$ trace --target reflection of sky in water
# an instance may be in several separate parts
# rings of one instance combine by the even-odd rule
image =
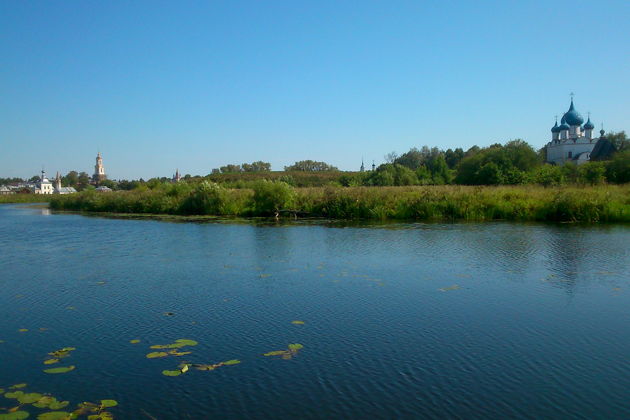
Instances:
[[[630,347],[628,226],[590,227],[496,223],[478,224],[402,224],[365,227],[171,223],[90,218],[72,215],[42,216],[42,210],[0,205],[0,338],[0,388],[19,381],[74,401],[115,398],[121,403],[117,413],[123,418],[142,418],[141,408],[158,418],[446,418],[549,418],[586,417],[622,418],[627,411],[627,390],[630,385],[630,369],[625,361]],[[165,378],[159,372],[175,368],[179,360],[146,360],[150,344],[168,343],[182,337],[199,341],[191,356],[195,363],[210,364],[232,359],[243,360],[238,366]],[[60,377],[43,377],[41,361],[49,351],[70,345],[78,347],[71,357],[76,370]],[[263,357],[262,353],[287,348],[288,343],[305,344],[293,360]],[[305,325],[290,324],[294,320],[305,320]],[[143,342],[129,345],[135,337]]]

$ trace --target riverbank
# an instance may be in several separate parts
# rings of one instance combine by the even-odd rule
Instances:
[[[4,204],[15,203],[17,204],[22,203],[47,203],[53,199],[53,195],[31,194],[9,194],[7,195],[0,195],[0,204]]]
[[[261,181],[250,189],[230,189],[208,182],[194,186],[172,185],[150,190],[102,193],[88,192],[51,198],[50,209],[92,212],[202,216],[273,217],[313,217],[348,220],[362,219],[369,220],[485,221],[491,220],[575,222],[597,223],[602,222],[621,223],[630,222],[630,185],[611,186],[613,185],[579,187],[503,186],[498,187],[476,186],[371,187],[350,187],[294,188],[282,182]]]

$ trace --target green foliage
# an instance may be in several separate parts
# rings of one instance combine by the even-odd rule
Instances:
[[[625,149],[614,154],[611,160],[606,163],[606,177],[609,182],[622,183],[626,183],[630,182],[630,147]]]
[[[286,183],[279,181],[271,181],[263,180],[258,182],[253,186],[254,194],[253,198],[254,202],[254,210],[257,215],[270,215],[282,209],[290,209],[293,207],[296,195],[295,189]]]
[[[603,162],[588,162],[583,164],[578,167],[578,172],[579,180],[583,183],[593,185],[602,184],[605,180],[606,167]]]
[[[338,171],[337,168],[324,162],[321,162],[309,160],[295,162],[293,165],[285,166],[285,171],[307,171],[311,172],[332,171]]]
[[[198,184],[194,190],[189,194],[183,202],[181,208],[181,214],[187,214],[210,215],[218,215],[225,214],[225,208],[228,197],[228,193],[226,189],[215,183],[204,181]]]
[[[606,139],[607,139],[615,146],[616,150],[621,151],[626,151],[630,150],[630,140],[626,134],[624,130],[620,132],[612,132],[605,134]]]
[[[472,185],[521,184],[528,178],[526,174],[533,171],[542,164],[539,156],[533,148],[522,140],[513,140],[504,145],[496,144],[489,147],[472,152],[459,163],[458,172],[454,181],[459,184]]]

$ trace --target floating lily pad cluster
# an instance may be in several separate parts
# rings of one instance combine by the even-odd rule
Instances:
[[[46,365],[51,365],[59,363],[61,360],[66,358],[70,356],[72,351],[77,349],[73,347],[66,347],[49,353],[47,354],[51,357],[43,362]],[[57,374],[66,373],[71,371],[75,369],[75,365],[70,365],[68,366],[61,366],[53,368],[45,369],[44,372],[50,374]]]
[[[185,373],[189,371],[191,367],[197,370],[204,371],[209,371],[214,370],[220,367],[225,366],[235,365],[241,363],[241,361],[237,359],[234,359],[223,362],[221,362],[214,364],[201,364],[189,363],[185,362],[178,365],[179,369],[175,370],[165,370],[161,373],[166,376],[178,376]]]
[[[265,356],[281,356],[281,358],[285,360],[289,360],[296,356],[299,350],[303,348],[304,346],[298,343],[289,344],[287,350],[280,350],[268,352],[263,354]]]
[[[161,345],[154,345],[149,347],[152,349],[164,350],[160,351],[152,352],[146,355],[147,358],[158,358],[170,356],[181,356],[186,355],[192,353],[189,351],[179,351],[178,349],[189,346],[195,346],[199,343],[193,340],[187,339],[177,339],[174,343]]]
[[[78,404],[76,409],[71,412],[65,411],[61,411],[69,405],[70,401],[61,401],[51,395],[24,391],[28,384],[22,383],[11,386],[6,393],[4,389],[0,388],[0,394],[4,394],[4,397],[10,400],[16,400],[17,406],[7,409],[0,408],[0,420],[21,420],[29,418],[32,413],[25,410],[30,407],[42,410],[47,410],[37,414],[37,420],[64,420],[77,419],[82,417],[91,420],[113,420],[114,416],[109,412],[105,410],[118,405],[116,400],[102,400],[98,403],[85,402]]]

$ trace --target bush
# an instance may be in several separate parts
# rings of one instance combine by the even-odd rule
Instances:
[[[253,200],[254,202],[254,212],[258,215],[271,215],[280,210],[293,208],[296,196],[295,189],[286,183],[281,181],[271,181],[263,180],[254,184],[253,188],[254,192]]]

